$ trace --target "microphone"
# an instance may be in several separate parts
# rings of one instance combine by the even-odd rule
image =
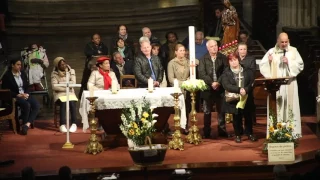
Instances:
[[[285,56],[286,52],[286,49],[283,49],[283,53],[284,55],[282,56]]]

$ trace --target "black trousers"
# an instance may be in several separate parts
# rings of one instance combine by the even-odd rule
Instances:
[[[66,125],[66,102],[61,102],[59,99],[58,101],[60,108],[60,125]],[[71,120],[70,125],[72,124],[76,124],[77,115],[76,112],[76,101],[69,101],[69,107],[70,111],[69,111],[71,115]]]
[[[218,131],[222,131],[226,132],[226,126],[224,113],[222,113],[222,99],[218,94],[211,99],[203,99],[203,103],[204,119],[204,127],[203,131],[205,136],[210,136],[211,130],[211,113],[213,104],[215,104],[218,118],[217,117],[218,123]]]
[[[187,119],[186,125],[186,129],[188,129],[189,122],[190,118],[191,106],[191,99],[190,92],[188,91],[186,92],[185,103],[185,107]],[[199,98],[201,97],[197,97],[195,98]]]
[[[234,119],[233,120],[233,125],[234,131],[236,136],[241,136],[241,135],[243,132],[242,121],[244,117],[244,123],[245,131],[246,135],[252,135],[253,133],[253,127],[252,116],[252,112],[248,112],[243,110],[244,109],[238,109],[238,114],[233,114]]]

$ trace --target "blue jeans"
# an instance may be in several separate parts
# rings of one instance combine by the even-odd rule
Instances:
[[[23,98],[18,97],[16,98],[16,102],[17,106],[19,106],[21,110],[21,118],[24,124],[28,123],[28,122],[32,124],[36,118],[36,117],[38,114],[40,107],[39,103],[31,96],[29,96],[29,98],[27,100]]]

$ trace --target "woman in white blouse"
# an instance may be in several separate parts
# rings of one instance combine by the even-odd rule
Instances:
[[[93,88],[93,90],[107,90],[111,88],[112,82],[113,81],[118,82],[115,74],[110,67],[110,58],[108,57],[101,57],[99,58],[98,59],[96,65],[99,68],[96,70],[92,71],[87,84],[88,89]]]

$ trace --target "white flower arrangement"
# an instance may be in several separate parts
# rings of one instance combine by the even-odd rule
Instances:
[[[131,101],[130,107],[125,109],[123,109],[123,113],[121,115],[122,124],[120,124],[120,128],[125,137],[130,140],[136,145],[144,145],[145,140],[146,136],[152,137],[152,135],[155,131],[156,130],[154,126],[157,121],[157,120],[154,119],[159,115],[152,113],[155,107],[150,106],[150,102],[145,99],[144,98],[142,103],[138,103],[134,101]]]
[[[186,90],[190,92],[191,92],[200,91],[198,90],[202,91],[207,89],[207,86],[203,80],[197,79],[190,79],[186,81],[185,81],[182,83],[181,88]]]

